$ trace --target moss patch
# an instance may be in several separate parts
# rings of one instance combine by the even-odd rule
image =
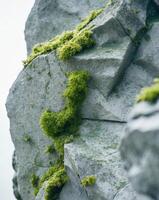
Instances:
[[[89,16],[84,19],[73,31],[67,31],[56,37],[47,42],[38,44],[33,47],[32,52],[23,63],[25,67],[37,57],[43,54],[46,54],[54,50],[58,51],[57,52],[57,55],[59,59],[64,61],[67,60],[76,54],[82,51],[83,49],[88,48],[94,45],[96,43],[95,42],[92,37],[92,33],[91,28],[86,28],[88,24],[98,16],[103,10],[104,9],[99,9],[91,12]]]
[[[159,97],[159,79],[155,79],[153,85],[149,87],[143,88],[140,93],[137,97],[137,102],[148,101],[148,102],[152,102],[152,103],[156,101]]]
[[[59,112],[44,111],[41,116],[40,121],[40,126],[41,128],[47,136],[52,138],[55,143],[59,143],[58,141],[58,137],[61,137],[60,141],[68,141],[72,140],[73,136],[77,131],[81,121],[80,112],[81,105],[83,102],[86,96],[88,88],[88,84],[89,76],[88,72],[84,71],[76,71],[68,74],[68,84],[63,94],[65,101],[65,105],[64,109]],[[57,145],[55,146],[59,146],[61,145]]]
[[[94,185],[96,181],[96,177],[94,176],[88,176],[84,177],[81,181],[81,185],[84,187],[90,186]]]

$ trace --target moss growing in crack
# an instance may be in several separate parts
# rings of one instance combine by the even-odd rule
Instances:
[[[73,31],[68,31],[64,32],[60,35],[47,42],[35,45],[32,50],[32,52],[24,62],[23,62],[25,67],[37,57],[43,54],[46,54],[54,50],[57,50],[57,54],[58,58],[64,61],[70,58],[76,54],[82,51],[83,49],[88,48],[95,44],[95,42],[92,37],[92,33],[91,28],[86,28],[88,24],[98,16],[103,10],[104,9],[99,9],[91,12],[90,15],[83,20],[82,21]]]
[[[38,44],[33,47],[32,52],[23,63],[24,63],[24,66],[30,63],[34,59],[39,56],[43,54],[46,54],[54,50],[55,50],[64,44],[68,41],[72,39],[74,35],[74,32],[72,31],[65,31],[67,32],[63,32],[60,36],[57,36],[51,40],[47,42]]]
[[[96,177],[94,176],[88,176],[84,177],[81,181],[81,185],[84,187],[91,186],[95,184],[96,182]]]
[[[78,26],[77,24],[76,30],[79,31],[83,29],[92,21],[99,15],[103,12],[104,9],[99,9],[95,10],[91,12],[90,13],[86,18],[82,20],[82,21]]]
[[[58,160],[54,165],[47,170],[41,178],[41,179],[34,174],[32,175],[31,180],[32,185],[34,189],[34,194],[37,195],[37,194],[44,183],[46,183],[45,190],[45,200],[56,200],[64,184],[68,181],[68,177],[65,171],[63,163],[61,160]]]
[[[64,144],[67,144],[73,141],[75,136],[76,135],[61,135],[63,136],[55,137],[54,140],[54,145],[56,152],[58,152],[59,155],[62,159],[64,156]]]
[[[155,79],[153,85],[149,87],[143,88],[140,93],[137,97],[137,102],[148,101],[148,102],[152,102],[152,103],[156,101],[159,97],[159,79]]]
[[[62,46],[57,49],[57,54],[59,58],[59,59],[64,61],[67,60],[73,56],[80,52],[84,49],[88,48],[94,45],[95,43],[93,39],[92,38],[92,31],[87,29],[85,29],[80,32],[77,32],[73,35],[75,35],[75,37],[66,43]]]
[[[67,74],[68,78],[68,83],[63,95],[65,101],[65,105],[64,109],[59,112],[44,111],[41,116],[40,121],[40,125],[45,134],[53,140],[54,147],[59,156],[59,160],[42,176],[39,182],[37,188],[35,186],[36,194],[46,181],[45,196],[45,200],[53,200],[57,199],[60,192],[63,186],[67,181],[68,177],[64,168],[63,160],[64,156],[64,144],[68,143],[73,141],[74,137],[76,137],[76,133],[80,124],[81,120],[80,112],[81,106],[86,96],[88,88],[88,84],[89,76],[88,72],[84,71],[76,71]]]
[[[60,191],[61,193],[62,188],[67,181],[68,181],[68,177],[64,168],[62,169],[57,170],[51,178],[49,178],[45,191],[45,200],[56,200],[58,198]]]

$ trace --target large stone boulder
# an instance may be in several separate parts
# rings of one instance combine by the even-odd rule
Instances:
[[[159,150],[159,122],[158,124],[159,116],[159,101],[155,104],[144,102],[136,105],[131,114],[131,117],[127,126],[125,135],[122,140],[121,146],[120,148],[122,157],[124,161],[124,165],[128,173],[128,176],[133,186],[137,192],[142,193],[150,197],[155,200],[159,200],[159,180],[158,176],[159,172],[159,160],[158,156]]]
[[[118,147],[128,114],[133,105],[135,97],[142,87],[146,86],[151,83],[156,74],[154,72],[157,68],[152,64],[152,70],[148,70],[142,63],[146,62],[147,56],[142,56],[142,47],[144,50],[144,43],[138,50],[139,44],[136,40],[141,41],[144,36],[145,27],[147,19],[147,7],[150,1],[133,0],[135,1],[121,0],[115,0],[109,3],[102,13],[90,23],[93,33],[93,37],[96,42],[94,47],[81,52],[65,62],[60,61],[57,57],[55,52],[39,56],[31,62],[28,66],[24,68],[11,88],[6,104],[9,118],[10,118],[10,129],[13,142],[15,146],[15,157],[14,161],[16,176],[14,183],[15,193],[23,200],[31,200],[35,199],[31,179],[33,173],[40,177],[46,172],[48,168],[54,164],[58,157],[55,151],[48,155],[45,151],[48,145],[53,144],[43,133],[39,125],[39,119],[43,111],[47,109],[56,112],[60,111],[64,106],[62,95],[67,83],[66,72],[84,69],[90,73],[91,77],[88,87],[88,94],[82,107],[82,123],[79,130],[79,137],[72,143],[65,145],[64,164],[70,180],[63,188],[60,194],[59,200],[123,200],[127,198],[134,200],[141,200],[141,198],[131,187],[128,182],[118,150]],[[26,36],[28,52],[35,43],[47,40],[69,28],[73,28],[86,13],[94,8],[102,7],[108,1],[80,1],[72,0],[68,2],[63,1],[37,0],[28,19],[26,26]],[[96,175],[96,184],[91,187],[82,187],[80,183],[82,178],[91,175]],[[46,183],[46,181],[36,196],[36,200],[44,200]],[[153,34],[156,38],[158,28],[155,22]],[[156,44],[152,45],[148,44],[155,53]],[[157,56],[151,55],[153,64]],[[148,200],[145,196],[142,200]],[[140,62],[141,57],[144,62]]]

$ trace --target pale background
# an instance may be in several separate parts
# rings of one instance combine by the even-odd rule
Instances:
[[[13,150],[14,148],[11,139],[9,131],[9,123],[6,112],[5,107],[5,103],[7,95],[8,95],[9,89],[16,78],[18,74],[23,67],[22,62],[21,62],[26,56],[26,48],[24,38],[24,32],[25,22],[32,6],[33,6],[34,0],[0,0],[0,123],[1,127],[0,139],[0,200],[13,200],[15,199],[13,195],[12,187],[12,183],[11,178],[12,180],[13,172],[11,162]]]

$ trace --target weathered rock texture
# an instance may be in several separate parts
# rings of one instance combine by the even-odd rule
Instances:
[[[91,79],[89,83],[89,92],[82,109],[82,118],[83,122],[79,131],[80,137],[72,143],[65,145],[65,155],[64,163],[71,182],[64,186],[60,196],[60,200],[142,200],[147,200],[147,197],[140,196],[132,189],[128,182],[118,150],[120,139],[124,129],[128,114],[134,102],[135,97],[141,88],[150,84],[158,71],[157,48],[159,47],[157,37],[158,33],[158,22],[151,21],[151,28],[149,31],[145,29],[148,16],[147,10],[151,8],[149,0],[135,0],[131,1],[127,0],[113,0],[111,4],[91,23],[93,26],[93,36],[96,41],[96,46],[91,49],[82,52],[66,62],[62,62],[58,60],[54,52],[44,55],[38,57],[28,66],[21,72],[11,89],[6,103],[9,119],[10,117],[10,127],[12,139],[15,146],[15,157],[14,162],[16,174],[16,185],[14,181],[14,189],[17,199],[27,200],[31,200],[35,199],[32,186],[30,180],[33,173],[40,177],[57,159],[56,153],[50,154],[45,154],[45,148],[52,142],[44,136],[39,126],[39,119],[42,112],[47,109],[54,111],[58,111],[62,109],[64,105],[62,94],[66,86],[67,80],[65,76],[65,72],[83,69],[87,70],[91,75]],[[36,0],[35,4],[27,21],[25,33],[27,44],[28,52],[30,52],[32,47],[35,43],[47,40],[67,29],[71,29],[79,22],[81,18],[87,15],[89,10],[104,6],[108,1],[86,0],[81,1],[75,0],[68,1],[58,0]],[[95,175],[97,179],[95,186],[83,188],[80,183],[81,179],[88,175]],[[45,183],[36,197],[36,200],[44,200]],[[144,40],[146,32],[149,36],[149,40]]]

